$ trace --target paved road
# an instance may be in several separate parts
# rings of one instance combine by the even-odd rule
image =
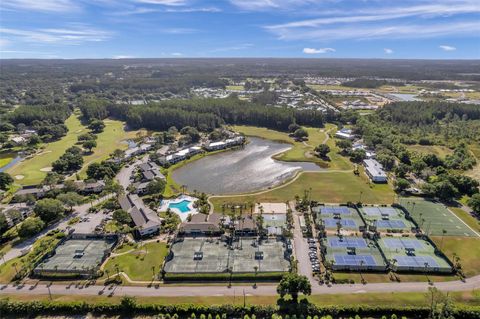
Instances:
[[[309,257],[309,249],[307,241],[303,237],[299,222],[299,218],[300,214],[294,212],[293,218],[294,222],[293,237],[294,235],[294,246],[296,258],[298,262],[298,270],[299,274],[303,275],[308,277],[313,284],[315,279],[313,278],[310,260]]]
[[[86,216],[90,207],[107,199],[115,195],[114,194],[110,194],[91,202],[93,203],[88,203],[78,206],[74,206],[74,212],[68,215],[59,221],[54,224],[50,225],[42,231],[36,235],[22,242],[15,246],[10,250],[6,253],[5,257],[0,260],[0,265],[3,264],[3,260],[7,262],[12,259],[18,257],[22,255],[22,251],[30,249],[35,241],[46,234],[51,230],[56,229],[65,229],[68,225],[69,220],[75,217],[79,217],[82,218]]]
[[[117,175],[116,178],[121,186],[126,190],[127,188],[131,183],[130,178],[133,172],[139,164],[147,162],[148,158],[148,155],[146,155],[139,159],[138,159],[133,163],[128,166],[123,166],[120,171]]]
[[[35,287],[30,285],[21,286],[5,285],[0,288],[0,295],[5,294],[25,294],[46,295],[50,293],[58,295],[113,295],[122,296],[126,295],[133,296],[163,296],[167,297],[190,296],[229,296],[235,294],[240,297],[244,290],[247,295],[260,296],[271,296],[276,295],[276,285],[259,285],[256,289],[251,286],[233,286],[231,289],[226,286],[175,286],[161,285],[154,287],[122,286],[109,287],[92,285],[92,286],[76,288],[74,285],[52,285],[48,288],[44,283]],[[312,295],[329,294],[375,293],[408,292],[426,292],[430,286],[426,283],[421,282],[411,283],[406,282],[404,283],[374,283],[370,284],[334,285],[330,287],[313,284],[312,289]],[[470,291],[480,288],[480,275],[469,279],[465,282],[457,281],[435,283],[435,287],[443,291]]]

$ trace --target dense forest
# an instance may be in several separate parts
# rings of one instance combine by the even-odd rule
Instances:
[[[106,101],[92,100],[84,101],[80,107],[86,119],[97,118],[101,119],[110,116],[126,121],[131,128],[145,128],[155,130],[164,131],[173,126],[180,128],[191,126],[203,130],[211,130],[225,123],[235,125],[251,125],[272,128],[286,131],[291,123],[309,126],[322,127],[324,123],[324,116],[320,111],[308,110],[297,110],[289,108],[282,108],[257,104],[241,100],[235,97],[223,99],[178,99],[138,106],[108,103]]]
[[[406,84],[403,82],[382,80],[363,78],[360,78],[353,80],[342,83],[343,86],[355,88],[377,88],[383,85],[384,85],[402,86]]]

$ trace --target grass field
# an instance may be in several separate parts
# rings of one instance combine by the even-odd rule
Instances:
[[[366,176],[362,172],[361,176],[356,176],[351,172],[327,172],[316,173],[303,173],[294,181],[283,186],[267,192],[256,195],[252,195],[229,197],[212,197],[211,200],[217,210],[220,210],[222,203],[235,202],[239,203],[248,201],[259,202],[283,202],[293,199],[295,195],[302,195],[306,189],[312,188],[311,198],[320,202],[333,203],[345,203],[348,201],[356,202],[360,200],[365,203],[391,204],[393,200],[393,192],[388,184],[370,184]]]
[[[111,257],[106,263],[103,269],[108,270],[111,276],[116,273],[116,264],[121,272],[126,273],[131,280],[146,281],[152,280],[153,276],[153,273],[158,274],[164,259],[168,252],[168,250],[165,243],[151,242],[137,248],[133,251],[127,254],[118,256]],[[151,269],[155,266],[155,270]]]
[[[11,161],[14,159],[15,155],[14,153],[0,153],[0,168],[7,165]]]
[[[459,217],[469,226],[474,230],[479,233],[480,233],[480,220],[474,217],[462,209],[457,207],[449,207],[449,209],[453,212]]]
[[[84,164],[79,174],[81,178],[84,178],[87,167],[92,163],[101,161],[107,159],[112,152],[116,149],[120,149],[124,150],[128,148],[128,144],[124,141],[135,138],[138,131],[125,131],[124,126],[124,122],[120,121],[106,119],[108,120],[104,120],[105,128],[103,132],[97,135],[97,146],[93,150],[92,154],[84,157]]]
[[[400,202],[411,214],[415,220],[424,231],[433,236],[441,236],[444,229],[447,231],[446,236],[456,236],[479,237],[469,228],[442,204],[430,201],[420,198],[411,198],[401,198]]]
[[[87,130],[81,123],[77,115],[78,114],[73,114],[64,122],[68,129],[68,134],[58,141],[46,144],[45,148],[35,155],[18,163],[18,164],[7,170],[7,172],[15,178],[17,183],[23,185],[36,184],[41,182],[48,172],[40,170],[47,168],[64,153],[66,149],[74,145],[77,141],[77,137],[81,134],[85,133]]]
[[[406,147],[410,150],[414,151],[420,154],[434,154],[441,158],[445,158],[447,154],[448,155],[449,155],[453,153],[453,151],[447,147],[439,145],[410,145]]]
[[[479,274],[480,274],[480,238],[473,238],[444,236],[443,241],[441,236],[432,236],[431,238],[435,243],[444,253],[452,261],[454,253],[459,257],[464,272],[467,277],[473,276]]]
[[[425,306],[429,305],[426,293],[417,292],[413,293],[400,293],[392,292],[390,293],[378,293],[336,294],[313,295],[306,298],[312,303],[321,306],[339,305],[337,306],[358,304],[376,306],[380,305],[391,306]],[[236,291],[233,286],[232,291],[230,295],[205,297],[194,296],[174,297],[145,297],[137,298],[137,302],[141,304],[148,304],[153,303],[171,305],[175,304],[210,305],[220,305],[224,304],[235,305],[243,305],[243,298],[240,291]],[[449,296],[455,304],[470,305],[478,305],[480,302],[480,291],[453,292],[449,292]],[[278,298],[277,296],[245,296],[246,305],[275,305]],[[25,294],[9,294],[4,296],[11,300],[20,301],[47,300],[51,297],[47,295]],[[108,296],[108,289],[105,294],[101,296],[88,296],[88,302],[95,303],[119,303],[122,297],[121,295]],[[71,295],[51,295],[52,301],[60,302],[85,301],[85,296]]]

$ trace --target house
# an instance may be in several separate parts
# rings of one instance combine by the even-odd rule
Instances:
[[[163,165],[167,165],[167,164],[171,165],[182,161],[202,152],[202,148],[199,146],[195,146],[187,148],[186,148],[173,153],[162,156],[159,159],[160,164]]]
[[[363,162],[365,169],[367,175],[368,175],[372,182],[379,183],[386,183],[388,179],[387,175],[383,169],[382,165],[377,161],[374,159],[365,159]]]
[[[345,139],[352,140],[355,138],[353,134],[351,129],[343,128],[335,133],[335,137],[341,139]]]
[[[78,192],[82,194],[97,194],[102,192],[105,188],[105,182],[102,180],[98,181],[90,182],[80,181],[76,181],[74,182],[76,187],[77,187]]]
[[[137,183],[132,184],[135,190],[134,192],[137,194],[142,195],[146,193],[149,182],[140,182],[142,183],[137,182]]]
[[[150,161],[151,162],[143,163],[138,166],[141,172],[143,181],[151,181],[157,178],[163,179],[164,180],[166,179],[164,175],[160,172],[160,167],[156,164],[155,163]]]
[[[34,185],[36,186],[25,186],[21,189],[19,190],[15,193],[15,197],[23,196],[32,195],[37,199],[43,198],[46,194],[49,189],[45,186],[38,186]]]
[[[20,222],[25,219],[33,213],[33,206],[29,205],[25,203],[11,203],[6,205],[0,205],[0,209],[1,213],[5,215],[9,227],[12,227]]]
[[[208,151],[213,151],[220,150],[235,146],[242,145],[245,141],[245,140],[244,136],[236,136],[231,138],[230,138],[223,141],[216,142],[212,142],[208,144],[203,147]]]
[[[137,233],[139,237],[143,237],[152,235],[157,234],[160,230],[162,219],[158,217],[157,213],[145,206],[141,198],[134,194],[127,194],[119,197],[119,203],[122,209],[129,213],[134,223],[137,228]]]
[[[179,233],[183,235],[190,236],[215,235],[219,235],[222,231],[221,227],[222,223],[221,214],[213,213],[209,215],[199,213],[191,216],[191,219],[182,223],[179,228]]]

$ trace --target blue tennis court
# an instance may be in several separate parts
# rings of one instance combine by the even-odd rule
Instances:
[[[397,262],[398,267],[399,266],[410,267],[420,267],[425,268],[425,264],[427,263],[429,268],[431,267],[435,268],[440,266],[438,264],[435,260],[435,259],[429,256],[394,256],[394,258]]]
[[[337,223],[340,222],[342,227],[353,227],[353,228],[357,227],[357,226],[356,222],[352,219],[338,219],[330,218],[326,218],[322,220],[324,221],[326,227],[337,227]]]
[[[373,256],[369,255],[354,255],[338,254],[334,254],[335,265],[354,266],[376,266],[377,264]]]
[[[367,248],[367,242],[362,238],[351,238],[345,237],[341,240],[337,237],[332,237],[328,238],[329,247],[348,247],[363,248]]]
[[[331,207],[322,207],[320,210],[321,214],[340,214],[347,215],[351,214],[350,210],[346,207],[341,206],[339,207],[335,207],[329,206]]]
[[[389,207],[364,207],[362,209],[365,214],[369,216],[379,216],[384,215],[393,216],[397,215],[397,211],[393,208]]]
[[[424,247],[423,243],[415,239],[411,239],[391,238],[384,238],[383,241],[386,247],[392,249],[403,249],[401,248],[415,249],[419,250],[424,248]]]
[[[406,228],[406,226],[404,222],[400,220],[378,220],[377,222],[376,220],[376,225],[378,228],[395,229],[402,229]]]

